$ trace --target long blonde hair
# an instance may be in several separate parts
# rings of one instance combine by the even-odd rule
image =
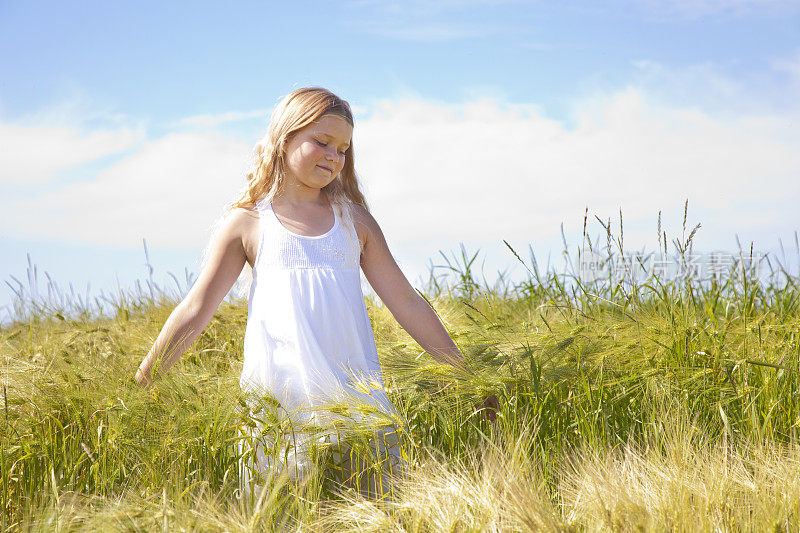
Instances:
[[[253,207],[262,199],[270,200],[279,192],[286,180],[286,169],[285,148],[293,136],[301,129],[315,122],[325,115],[336,115],[342,117],[353,127],[354,122],[349,103],[324,88],[316,87],[308,87],[295,90],[285,96],[273,110],[266,135],[255,147],[254,169],[247,175],[247,186],[239,199],[231,205],[229,209]],[[360,189],[354,166],[354,147],[352,141],[345,152],[345,163],[339,175],[329,184],[322,189],[331,203],[342,206],[348,201],[360,205],[368,210],[367,203]]]
[[[285,96],[273,110],[266,134],[255,147],[253,170],[247,174],[247,185],[238,200],[227,205],[226,214],[236,208],[255,208],[259,200],[270,201],[280,190],[286,179],[285,147],[295,133],[327,114],[337,115],[343,118],[353,127],[354,122],[349,103],[324,88],[316,87],[307,87],[295,90]],[[352,140],[345,153],[345,163],[339,175],[329,184],[322,189],[334,209],[338,211],[341,218],[350,221],[345,225],[352,244],[361,252],[364,244],[351,232],[352,218],[348,204],[354,202],[369,211],[365,198],[359,187],[359,181],[354,168],[354,149]],[[246,263],[230,293],[238,300],[247,297],[253,274]],[[202,266],[206,265],[210,256],[210,241],[202,255]],[[225,214],[214,225],[211,232],[216,233],[222,226]]]

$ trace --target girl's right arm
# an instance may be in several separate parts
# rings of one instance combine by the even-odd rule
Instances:
[[[207,326],[220,303],[240,274],[246,260],[244,241],[245,230],[253,217],[244,209],[235,209],[229,213],[219,231],[213,238],[207,263],[189,292],[168,317],[153,346],[138,368],[134,379],[144,388],[153,381],[152,368],[159,361],[158,371],[163,372],[172,366]]]

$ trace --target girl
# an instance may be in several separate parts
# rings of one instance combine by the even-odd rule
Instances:
[[[359,268],[400,325],[434,358],[461,367],[462,356],[432,309],[408,282],[391,255],[379,225],[368,210],[354,168],[353,117],[348,103],[323,88],[298,88],[283,98],[273,111],[266,136],[256,148],[256,163],[244,194],[231,208],[210,246],[208,259],[195,284],[169,317],[154,344],[137,371],[136,380],[145,387],[152,381],[152,367],[158,358],[162,369],[168,369],[202,332],[247,262],[253,268],[240,384],[243,390],[269,393],[287,413],[332,399],[356,397],[352,383],[358,376],[372,381],[376,389],[357,398],[388,414],[395,411],[382,389],[380,366],[360,283]],[[286,459],[291,461],[290,475],[297,476],[309,465],[301,442],[296,442]],[[253,451],[259,470],[275,470],[262,449]],[[398,442],[384,450],[400,464]],[[497,403],[493,396],[484,403],[492,420]]]

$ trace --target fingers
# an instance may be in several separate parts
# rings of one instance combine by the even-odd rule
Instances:
[[[484,417],[492,422],[496,422],[497,413],[499,410],[499,402],[494,394],[484,399],[483,404],[476,404],[476,410],[482,412]]]
[[[493,395],[489,397],[484,401],[485,416],[492,422],[495,422],[497,416],[496,414],[499,409],[499,403],[496,397]]]

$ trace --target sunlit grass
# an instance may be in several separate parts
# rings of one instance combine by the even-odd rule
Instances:
[[[80,309],[18,302],[19,321],[0,330],[2,518],[3,529],[56,529],[252,531],[270,529],[405,531],[637,530],[797,530],[800,525],[800,463],[795,431],[800,420],[800,280],[778,265],[761,281],[736,273],[715,284],[686,279],[602,280],[585,284],[573,271],[545,272],[510,248],[509,258],[525,263],[528,279],[485,286],[474,270],[475,255],[462,251],[445,258],[453,276],[446,282],[432,275],[426,294],[464,354],[475,376],[467,379],[426,355],[379,304],[368,301],[388,394],[399,414],[400,449],[406,469],[386,473],[370,427],[361,422],[372,408],[332,404],[312,424],[299,422],[270,397],[245,397],[238,387],[247,306],[227,302],[183,358],[146,393],[131,378],[176,302],[172,296],[148,284],[122,297],[102,316]],[[255,474],[252,490],[243,491],[241,463],[252,455],[255,438],[273,459],[287,458],[287,445],[300,435],[308,436],[312,465],[307,476]],[[475,404],[489,393],[497,396],[502,407],[495,425],[475,411]],[[624,245],[607,227],[606,253],[612,258]],[[691,248],[691,231],[673,243],[678,255]],[[345,454],[358,467],[342,468]]]

